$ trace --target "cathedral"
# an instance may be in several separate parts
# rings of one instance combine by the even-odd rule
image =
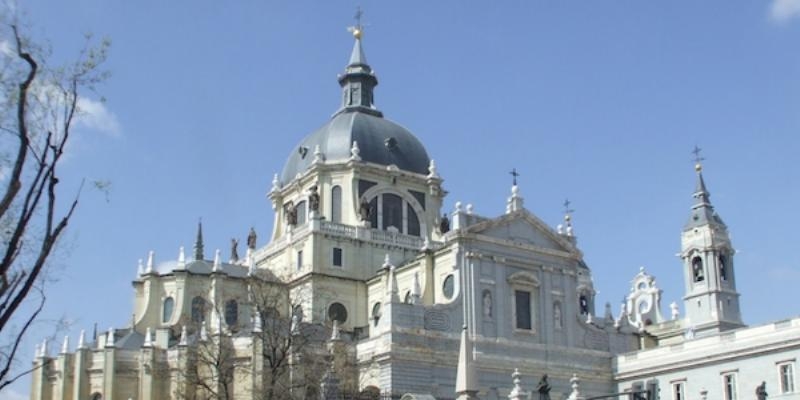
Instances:
[[[225,261],[219,249],[207,257],[200,224],[192,251],[179,250],[177,260],[157,262],[151,252],[134,281],[134,317],[130,324],[89,338],[82,332],[74,349],[66,337],[56,356],[43,343],[33,363],[32,400],[132,399],[313,399],[397,397],[407,399],[596,398],[739,399],[768,387],[773,397],[796,399],[793,370],[800,350],[800,319],[748,328],[743,324],[736,287],[734,253],[727,227],[713,207],[699,162],[690,215],[680,235],[685,291],[682,305],[672,303],[665,317],[655,277],[640,269],[616,317],[609,304],[596,306],[591,268],[584,262],[567,212],[562,225],[551,227],[524,207],[524,188],[511,185],[504,215],[477,215],[470,204],[443,211],[444,180],[424,146],[409,130],[385,118],[373,101],[378,79],[365,57],[360,26],[355,28],[351,59],[338,77],[342,103],[331,119],[292,148],[281,173],[274,176],[269,196],[275,220],[269,243],[260,247],[252,229],[241,257],[235,240]],[[539,385],[522,388],[520,376]]]

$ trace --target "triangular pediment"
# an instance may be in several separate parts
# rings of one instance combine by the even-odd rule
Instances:
[[[466,232],[503,241],[569,253],[580,254],[580,252],[569,239],[557,233],[539,218],[526,210],[522,209],[494,219],[484,221],[467,227]]]

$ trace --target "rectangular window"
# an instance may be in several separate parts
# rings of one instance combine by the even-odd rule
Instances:
[[[299,272],[302,268],[303,264],[303,251],[301,250],[297,252],[296,268]]]
[[[724,400],[737,400],[736,375],[735,373],[729,373],[724,375],[723,376],[723,384]]]
[[[341,267],[342,265],[342,249],[340,248],[333,248],[333,258],[332,262],[333,266],[336,266]]]
[[[684,382],[675,382],[677,383],[673,383],[673,387],[672,394],[673,392],[672,400],[686,400],[685,397],[685,391]]]
[[[794,392],[793,364],[791,363],[779,364],[779,374],[781,389],[781,393],[790,393]]]
[[[515,293],[516,326],[517,329],[532,330],[531,308],[530,299],[531,295],[530,292],[517,290]]]

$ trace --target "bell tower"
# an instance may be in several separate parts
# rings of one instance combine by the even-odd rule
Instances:
[[[716,333],[744,326],[741,316],[734,272],[734,250],[731,243],[727,227],[715,210],[710,201],[710,195],[703,179],[700,149],[695,146],[695,169],[697,176],[697,184],[693,196],[695,200],[691,210],[690,218],[684,227],[681,237],[681,253],[685,282],[684,306],[686,315],[686,327],[690,329],[697,335],[708,333]]]

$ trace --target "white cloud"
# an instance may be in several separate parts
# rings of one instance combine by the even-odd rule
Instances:
[[[0,400],[29,400],[30,396],[16,391],[12,388],[7,388],[0,392]]]
[[[16,55],[12,49],[10,42],[7,40],[1,40],[0,43],[0,51],[3,55],[11,57]]]
[[[78,98],[78,109],[80,113],[77,117],[76,123],[99,132],[108,134],[112,136],[119,136],[121,133],[121,128],[115,114],[108,109],[103,102],[83,97]]]
[[[794,18],[800,18],[800,0],[772,0],[770,7],[770,18],[775,22],[780,23],[784,23]]]

